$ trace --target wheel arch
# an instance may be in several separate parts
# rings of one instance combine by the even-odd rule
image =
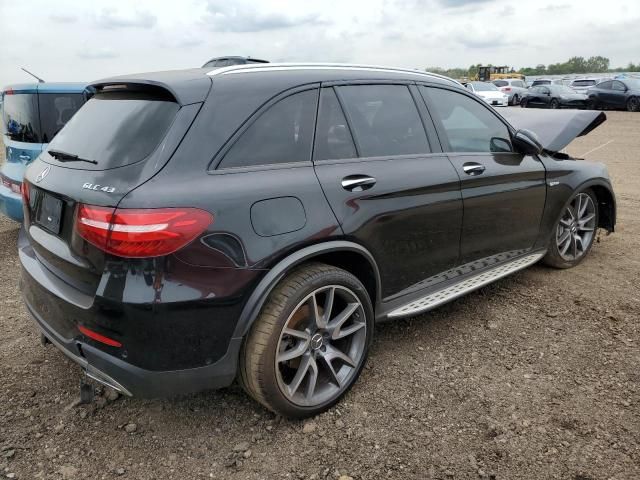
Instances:
[[[598,227],[606,229],[609,232],[614,232],[616,220],[616,206],[615,197],[610,187],[602,183],[591,183],[593,184],[583,187],[586,188],[590,188],[595,194],[597,198],[599,218]]]
[[[378,267],[372,254],[362,245],[350,241],[336,240],[316,244],[300,249],[281,260],[266,273],[254,289],[243,309],[237,322],[233,337],[244,337],[257,317],[273,288],[294,268],[311,261],[324,263],[344,269],[355,275],[362,282],[370,296],[374,307],[379,304],[379,298],[381,290],[381,280]]]

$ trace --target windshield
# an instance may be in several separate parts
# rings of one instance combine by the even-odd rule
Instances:
[[[477,82],[472,82],[472,85],[475,91],[495,91],[499,89],[492,83]]]
[[[114,168],[138,162],[148,157],[161,141],[169,128],[179,108],[178,104],[172,101],[160,100],[138,92],[99,93],[86,103],[59,133],[49,145],[48,150],[53,150],[97,162],[96,169]]]
[[[40,143],[40,125],[38,113],[37,93],[5,93],[3,103],[3,116],[4,132],[8,135],[11,140],[32,143]]]

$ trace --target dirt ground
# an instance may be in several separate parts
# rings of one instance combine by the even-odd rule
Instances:
[[[0,475],[17,479],[204,478],[247,479],[336,479],[344,475],[356,479],[478,479],[559,479],[582,480],[640,478],[640,175],[640,114],[612,112],[604,125],[570,145],[569,152],[608,164],[617,193],[619,217],[616,234],[601,237],[588,259],[575,269],[563,271],[534,266],[426,315],[379,326],[366,370],[351,392],[334,408],[310,422],[295,422],[276,417],[248,399],[238,387],[168,400],[114,399],[105,394],[90,406],[75,406],[81,370],[54,348],[40,346],[35,328],[22,305],[18,284],[19,266],[16,251],[18,224],[0,218]]]

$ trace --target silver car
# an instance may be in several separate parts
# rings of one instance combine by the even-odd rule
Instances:
[[[511,105],[519,105],[520,101],[523,96],[527,92],[527,88],[525,82],[520,79],[496,79],[491,82],[501,91],[508,96],[508,103]]]
[[[605,79],[599,78],[600,79],[592,78],[582,78],[580,79],[576,79],[568,86],[578,93],[586,94],[588,89],[594,87]]]

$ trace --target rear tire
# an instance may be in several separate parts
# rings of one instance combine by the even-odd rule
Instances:
[[[548,265],[557,268],[564,269],[576,266],[588,255],[594,243],[599,221],[597,196],[590,188],[575,194],[563,209],[560,217],[557,221],[543,261]]]
[[[560,105],[557,99],[555,99],[555,98],[551,100],[549,107],[552,109],[559,109],[560,107]]]
[[[365,287],[354,275],[336,267],[318,263],[305,265],[291,272],[272,291],[245,339],[240,355],[239,380],[246,392],[257,401],[274,412],[290,418],[302,418],[315,415],[330,408],[349,390],[358,377],[364,365],[373,336],[373,307]]]
[[[640,111],[640,98],[636,97],[632,97],[627,100],[626,107],[628,112],[636,112]]]

